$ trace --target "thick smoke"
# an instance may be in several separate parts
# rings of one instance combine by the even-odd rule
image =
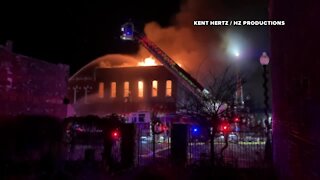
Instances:
[[[151,22],[146,24],[144,30],[148,38],[154,42],[168,54],[172,58],[178,63],[182,65],[182,67],[196,78],[203,82],[203,78],[207,76],[209,71],[214,72],[221,68],[223,64],[221,53],[225,50],[220,45],[222,41],[220,31],[224,30],[220,27],[215,28],[207,26],[203,27],[197,26],[193,26],[193,20],[212,20],[220,18],[216,14],[222,14],[213,9],[219,9],[219,4],[206,0],[188,0],[181,5],[180,12],[173,17],[171,26],[167,27],[162,27],[156,22]],[[138,57],[148,57],[150,54],[145,48],[141,47],[138,54]]]

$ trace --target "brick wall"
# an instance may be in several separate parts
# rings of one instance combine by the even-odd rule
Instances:
[[[0,47],[0,102],[0,115],[15,115],[19,114],[40,115],[50,115],[62,118],[66,116],[66,105],[63,104],[63,99],[66,95],[67,91],[67,83],[69,72],[69,66],[60,64],[57,65],[25,56],[13,53],[2,47]]]
[[[309,0],[305,1],[295,0],[272,0],[270,3],[270,18],[273,20],[286,20],[286,25],[282,27],[271,27],[271,57],[272,75],[273,97],[273,129],[274,165],[281,179],[320,179],[320,113],[320,76],[319,69],[320,65],[319,52],[319,44],[320,40],[319,35],[320,30],[319,19],[319,2]]]

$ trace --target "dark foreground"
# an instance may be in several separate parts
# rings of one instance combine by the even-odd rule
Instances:
[[[122,170],[116,167],[111,168],[106,168],[102,163],[81,161],[83,162],[54,163],[56,164],[43,162],[41,163],[26,163],[18,165],[17,164],[13,165],[9,163],[2,164],[6,167],[1,167],[2,171],[2,179],[79,179],[83,180],[90,179],[139,179],[161,180],[168,179],[200,179],[235,179],[239,180],[252,179],[267,180],[276,179],[276,177],[271,169],[250,169],[220,168],[214,168],[205,164],[182,167],[175,166],[167,162],[158,162],[142,167],[138,167]]]

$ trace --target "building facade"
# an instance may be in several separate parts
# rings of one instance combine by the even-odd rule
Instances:
[[[176,77],[171,74],[164,66],[137,66],[135,67],[96,68],[91,71],[91,76],[87,73],[80,73],[77,77],[73,77],[69,82],[69,95],[70,99],[73,104],[74,110],[76,115],[85,115],[92,114],[102,116],[113,113],[124,114],[133,114],[137,112],[150,112],[160,114],[176,113],[179,87]]]
[[[270,60],[272,68],[273,114],[273,148],[274,166],[279,176],[279,179],[320,179],[320,141],[319,137],[320,125],[319,117],[320,107],[320,81],[319,68],[320,64],[319,57],[320,25],[313,23],[320,19],[319,9],[320,5],[319,1],[279,0],[280,1],[272,0],[270,3],[270,17],[273,19],[280,19],[285,21],[286,25],[280,28],[275,27],[271,27],[271,56]]]
[[[0,46],[0,102],[0,116],[31,115],[47,115],[62,118],[66,117],[67,107],[63,101],[67,94],[67,85],[69,73],[69,66],[62,64],[54,64],[33,58],[17,54],[11,51],[11,46]]]

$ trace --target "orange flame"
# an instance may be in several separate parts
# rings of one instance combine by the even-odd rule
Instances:
[[[157,66],[158,64],[157,65],[156,60],[151,57],[147,57],[149,58],[145,58],[143,61],[139,62],[138,61],[138,66]]]

